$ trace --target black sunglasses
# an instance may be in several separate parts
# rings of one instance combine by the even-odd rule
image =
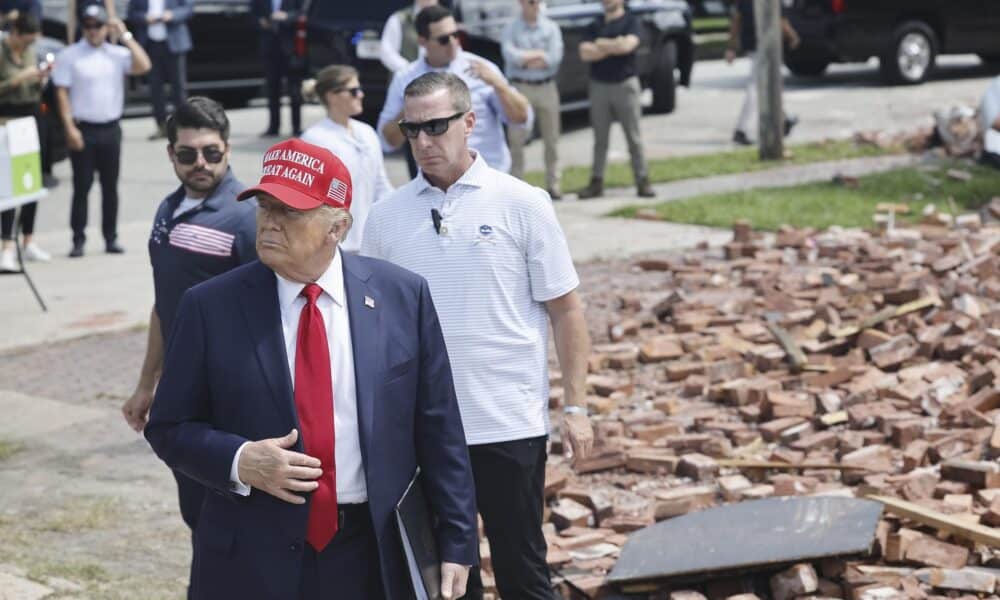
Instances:
[[[334,93],[348,92],[352,97],[358,98],[363,92],[363,89],[359,86],[358,87],[344,88],[339,88],[331,91]]]
[[[421,122],[413,122],[401,121],[397,124],[406,138],[415,139],[419,136],[420,130],[431,136],[439,136],[445,133],[450,127],[450,123],[466,114],[464,110],[448,117],[437,118]]]
[[[202,155],[207,163],[218,164],[223,160],[225,153],[224,151],[215,146],[208,146],[200,149],[192,148],[184,148],[173,150],[178,163],[187,166],[194,165],[197,161],[199,153]]]
[[[103,23],[92,21],[87,21],[81,24],[81,28],[84,30],[93,30],[102,28],[105,24]]]
[[[460,35],[459,31],[454,31],[449,33],[438,36],[434,38],[437,42],[439,44],[443,46],[449,44],[452,39],[459,39]]]

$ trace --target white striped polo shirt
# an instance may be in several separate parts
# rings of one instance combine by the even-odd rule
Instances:
[[[434,187],[421,175],[372,207],[363,237],[361,254],[388,260],[427,278],[446,342],[468,445],[537,437],[548,433],[548,318],[544,303],[573,291],[580,283],[564,236],[547,193],[492,168],[476,154],[472,167],[446,192]],[[430,210],[437,209],[442,215],[440,235],[435,232]]]

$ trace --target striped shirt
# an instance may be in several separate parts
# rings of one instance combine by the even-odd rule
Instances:
[[[468,444],[473,445],[537,437],[548,433],[548,318],[544,303],[573,291],[580,284],[564,236],[547,193],[488,166],[477,154],[472,167],[446,192],[432,186],[421,174],[371,209],[362,243],[362,254],[386,259],[427,278],[445,338]],[[435,232],[430,210],[437,209],[442,215],[440,234]]]

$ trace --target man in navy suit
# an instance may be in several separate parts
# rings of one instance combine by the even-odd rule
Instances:
[[[477,561],[476,512],[471,469],[445,345],[426,280],[387,262],[340,253],[337,245],[350,228],[351,177],[341,161],[327,150],[296,139],[274,145],[264,156],[262,182],[239,196],[258,198],[257,252],[261,259],[191,288],[181,301],[146,434],[154,450],[169,465],[209,488],[194,536],[194,561],[190,591],[191,598],[395,600],[414,597],[394,522],[394,510],[418,466],[429,507],[437,519],[436,531],[445,599],[464,595],[469,566]]]
[[[180,106],[186,95],[186,55],[193,47],[187,24],[188,19],[192,16],[194,0],[130,0],[126,18],[140,43],[150,57],[152,66],[148,76],[152,104],[157,129],[148,139],[166,138],[165,126],[167,114],[164,89],[165,82],[169,82],[174,110]]]
[[[293,135],[298,136],[302,133],[301,118],[301,88],[304,66],[304,58],[296,50],[296,25],[302,11],[302,0],[253,0],[253,12],[256,19],[259,34],[258,41],[258,51],[264,67],[268,95],[269,117],[269,126],[261,137],[278,136],[280,132],[282,83],[286,84],[290,102],[292,129]]]

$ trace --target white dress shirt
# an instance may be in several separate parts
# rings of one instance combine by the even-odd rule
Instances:
[[[53,70],[52,78],[54,85],[68,89],[72,117],[76,120],[94,123],[106,123],[120,119],[123,114],[125,78],[132,66],[132,56],[127,48],[106,42],[96,47],[82,39],[59,52]]]
[[[147,25],[147,34],[150,40],[155,41],[165,41],[167,38],[167,28],[165,23],[161,22],[158,22]],[[147,17],[160,18],[163,14],[165,10],[165,0],[149,0],[147,13]]]
[[[402,23],[397,13],[393,13],[386,21],[380,39],[380,60],[389,71],[394,73],[403,69],[409,65],[410,61],[401,55],[402,41],[403,37],[402,28]],[[423,58],[425,50],[421,46],[418,51],[418,58]],[[418,8],[414,2],[413,10],[414,14],[418,13]]]
[[[994,124],[1000,116],[1000,77],[996,77],[991,82],[983,98],[980,109],[980,117],[982,121],[982,128],[984,132],[984,149],[988,152],[995,154],[1000,154],[1000,131],[994,128]]]
[[[324,321],[330,352],[333,387],[337,497],[339,505],[367,502],[367,491],[361,454],[352,340],[344,285],[342,260],[339,249],[326,272],[315,282],[323,291],[316,302]],[[276,274],[277,291],[290,378],[294,385],[295,360],[299,317],[307,300],[300,294],[306,284],[290,281]],[[230,476],[234,492],[246,496],[251,490],[238,478],[238,461],[246,443],[237,450],[232,464]]]
[[[347,128],[329,118],[325,118],[308,129],[301,136],[302,140],[328,149],[342,161],[350,172],[352,185],[352,200],[350,209],[353,219],[352,228],[341,244],[341,249],[354,253],[359,253],[368,213],[373,204],[389,196],[395,190],[386,174],[379,136],[371,126],[355,119],[351,119]]]

